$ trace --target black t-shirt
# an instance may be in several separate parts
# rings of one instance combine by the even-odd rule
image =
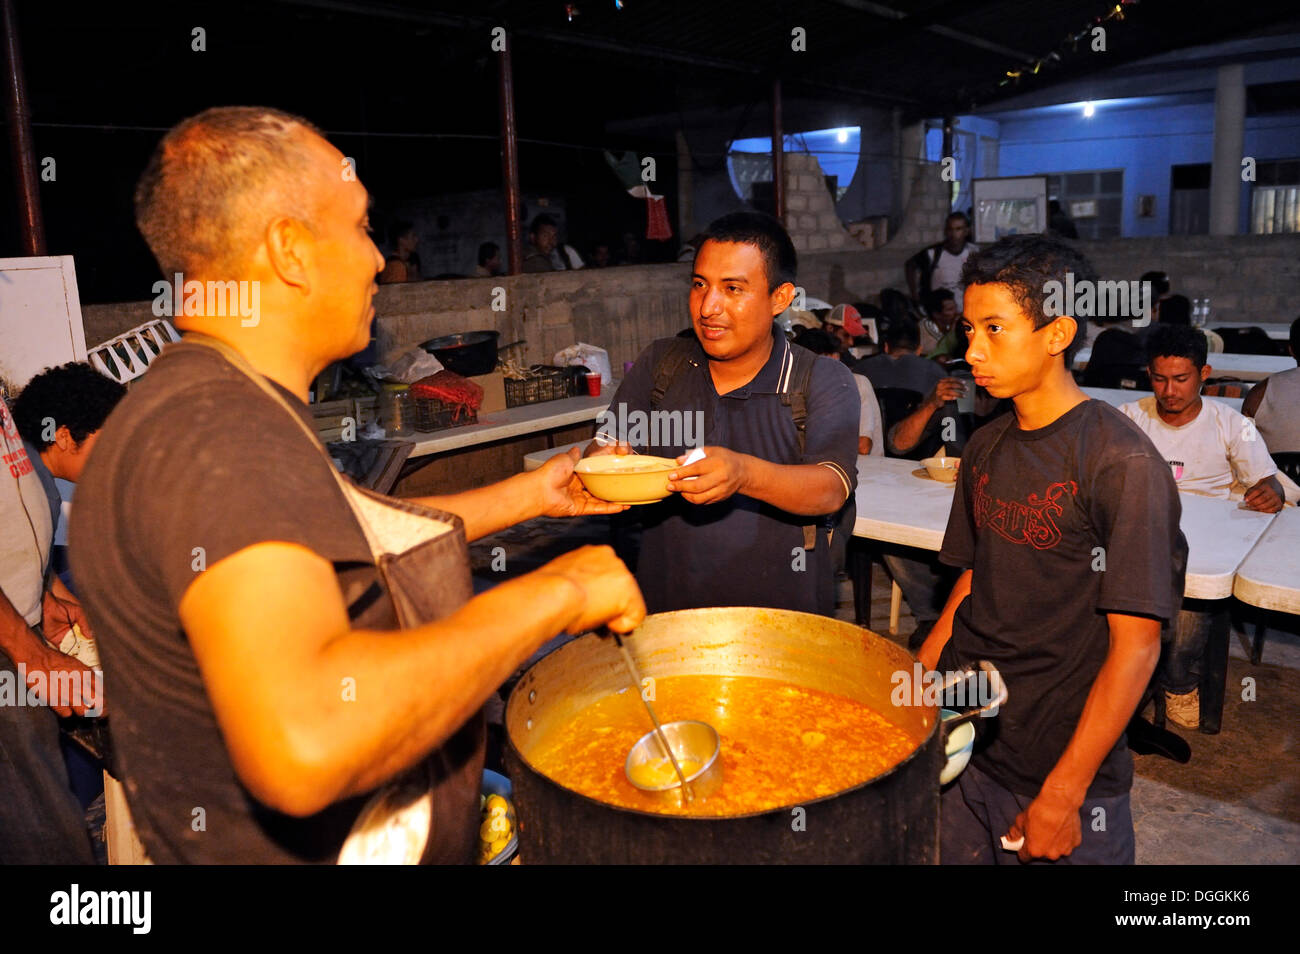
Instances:
[[[329,470],[329,462],[284,409],[212,350],[166,352],[133,387],[108,419],[78,487],[71,523],[72,563],[81,596],[100,645],[117,770],[123,775],[133,819],[149,857],[158,863],[260,863],[333,862],[364,800],[356,797],[308,818],[291,818],[256,802],[237,779],[178,613],[180,599],[201,570],[253,544],[272,540],[297,543],[332,561],[354,626],[393,629],[397,625],[363,534]],[[307,406],[284,389],[280,391],[308,422]]]
[[[795,553],[804,546],[803,526],[827,523],[825,518],[792,514],[742,494],[702,507],[673,494],[660,503],[635,508],[644,525],[636,574],[650,613],[707,606],[759,606],[833,615],[833,572],[827,531],[819,528],[817,544],[811,552]],[[804,452],[800,453],[791,410],[781,402],[780,388],[793,386],[793,348],[776,328],[769,360],[749,384],[719,397],[702,349],[682,367],[665,394],[660,411],[676,414],[681,426],[642,427],[643,439],[636,440],[635,415],[649,411],[657,366],[675,339],[656,340],[641,354],[614,397],[610,411],[629,428],[609,427],[644,453],[675,458],[688,450],[683,438],[691,437],[693,445],[716,445],[783,465],[826,463],[842,477],[848,495],[855,486],[860,399],[850,371],[839,361],[817,359],[810,380]],[[688,435],[684,413],[703,412],[703,426]]]
[[[1179,528],[1181,506],[1169,468],[1146,436],[1130,421],[1107,403],[1088,399],[1040,430],[1020,431],[1013,413],[976,431],[966,449],[940,557],[948,565],[973,569],[971,594],[957,608],[951,637],[938,664],[942,672],[986,658],[1000,669],[1010,697],[996,717],[981,726],[988,744],[974,753],[974,763],[1013,792],[1034,797],[1069,742],[1109,648],[1108,612],[1172,620],[1181,604],[1188,546]],[[1088,794],[1098,798],[1127,792],[1131,786],[1132,764],[1122,735],[1092,781]]]

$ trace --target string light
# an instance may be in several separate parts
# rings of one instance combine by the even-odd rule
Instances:
[[[1119,0],[1108,7],[1104,15],[1093,17],[1090,22],[1080,30],[1066,35],[1058,46],[1037,59],[1026,63],[1019,69],[1005,71],[1003,79],[998,83],[999,87],[1018,84],[1021,78],[1026,74],[1037,75],[1044,66],[1051,66],[1062,62],[1063,56],[1067,49],[1072,53],[1077,53],[1079,43],[1090,37],[1095,27],[1112,20],[1123,22],[1126,8],[1135,5],[1140,0]]]

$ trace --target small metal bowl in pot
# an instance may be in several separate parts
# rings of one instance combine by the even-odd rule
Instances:
[[[719,735],[709,724],[698,721],[685,720],[663,723],[661,728],[685,776],[692,798],[704,798],[717,790],[723,778]],[[641,790],[680,804],[681,783],[656,734],[653,730],[641,737],[628,753],[624,769],[630,782]]]

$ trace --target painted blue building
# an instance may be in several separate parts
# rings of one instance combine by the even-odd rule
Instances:
[[[958,117],[952,142],[955,167],[954,210],[970,207],[969,181],[972,177],[1048,175],[1049,198],[1057,198],[1084,238],[1143,237],[1210,232],[1211,167],[1215,158],[1216,92],[1223,103],[1224,66],[1238,65],[1245,90],[1241,154],[1232,153],[1238,197],[1236,232],[1300,231],[1300,36],[1277,36],[1179,51],[1084,80],[1009,100],[976,115]],[[942,124],[934,119],[926,132],[926,158],[942,160]],[[1220,124],[1232,107],[1220,106]]]

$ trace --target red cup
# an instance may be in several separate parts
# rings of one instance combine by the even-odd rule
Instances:
[[[590,372],[585,374],[587,392],[589,396],[596,397],[600,396],[601,390],[601,375],[597,372]]]

